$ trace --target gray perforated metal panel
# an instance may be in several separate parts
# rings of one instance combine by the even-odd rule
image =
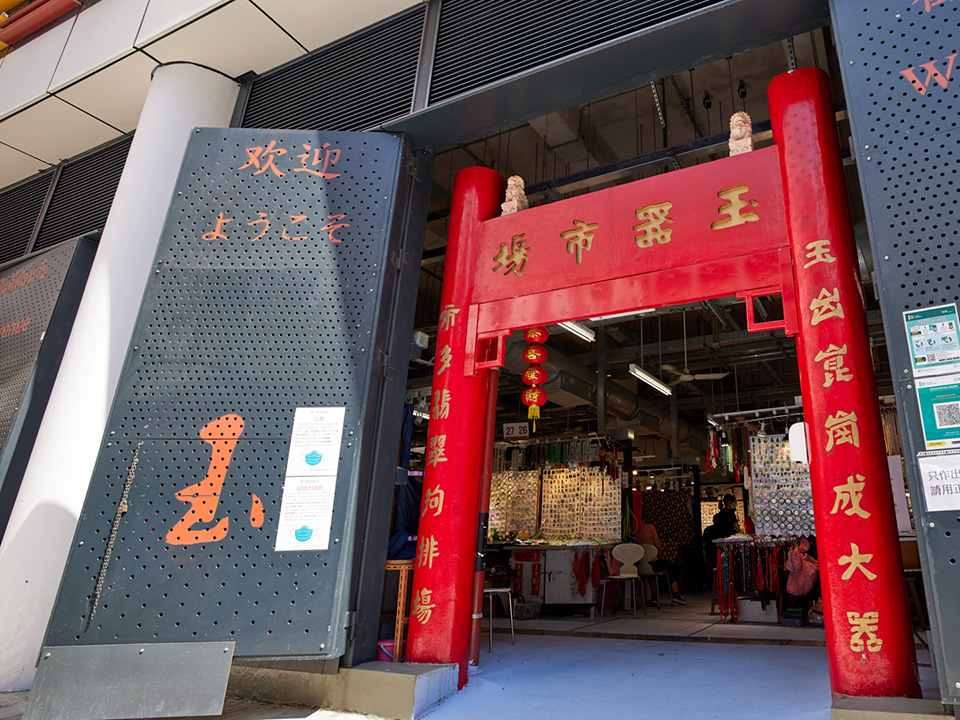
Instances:
[[[232,640],[238,656],[338,656],[344,653],[358,483],[369,483],[381,389],[381,345],[390,298],[383,285],[399,242],[407,179],[404,142],[386,134],[202,129],[194,135],[188,147],[97,464],[46,639],[46,645]],[[274,552],[293,417],[298,407],[344,407],[345,413],[328,551]],[[264,521],[256,528],[254,495],[263,506]],[[115,535],[106,570],[102,562],[113,531]]]
[[[5,442],[23,398],[24,391],[34,367],[41,344],[73,256],[76,242],[71,242],[15,265],[0,273],[0,449]]]
[[[873,251],[896,392],[922,561],[942,696],[947,702],[960,703],[960,606],[955,602],[960,590],[960,512],[928,512],[918,480],[917,453],[925,448],[902,313],[909,310],[960,301],[960,250],[957,239],[957,175],[960,165],[957,123],[960,116],[960,80],[954,63],[960,44],[960,5],[942,0],[886,0],[831,0],[831,7]]]

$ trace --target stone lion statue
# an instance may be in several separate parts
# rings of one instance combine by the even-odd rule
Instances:
[[[754,149],[752,133],[752,125],[750,117],[746,112],[738,112],[731,115],[730,124],[729,155],[732,156],[752,151]]]
[[[524,180],[519,176],[511,176],[507,181],[505,200],[501,205],[501,216],[506,215],[529,208],[529,203],[526,197]]]

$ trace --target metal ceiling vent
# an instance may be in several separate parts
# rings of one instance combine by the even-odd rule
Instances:
[[[44,215],[34,250],[39,250],[104,227],[107,219],[133,137],[129,135],[82,157],[64,163],[56,182],[49,205]]]
[[[25,253],[30,242],[37,219],[41,211],[53,174],[51,170],[0,193],[0,262],[4,262],[17,258]]]
[[[425,12],[424,5],[414,9],[370,30],[314,52],[304,58],[254,80],[242,122],[242,127],[353,131],[365,130],[410,113]]]
[[[444,0],[441,9],[435,62],[431,82],[430,102],[438,102],[541,65],[680,17],[700,9],[721,4],[721,0],[678,0],[668,3],[657,0],[595,0],[589,3],[578,0]]]

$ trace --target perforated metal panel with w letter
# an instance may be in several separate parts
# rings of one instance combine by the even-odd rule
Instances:
[[[383,412],[400,414],[399,400],[385,410],[385,357],[391,347],[402,228],[411,183],[405,141],[385,134],[198,129],[189,143],[45,644],[51,646],[235,641],[236,656],[333,658],[344,654],[357,524],[364,522],[366,498],[381,470],[374,461],[376,427]],[[391,461],[386,486],[394,484]]]
[[[953,450],[942,457],[942,478],[921,477],[921,458],[947,443],[927,436],[921,417],[917,381],[928,369],[914,368],[911,359],[916,341],[924,349],[934,335],[908,336],[905,321],[913,312],[930,313],[932,308],[960,304],[960,247],[957,240],[958,132],[960,113],[960,80],[955,62],[960,48],[960,4],[943,0],[831,0],[831,8],[867,217],[904,444],[904,452],[931,624],[930,638],[942,696],[960,714],[960,606],[956,601],[960,588],[960,456]],[[926,358],[917,353],[917,361],[927,360],[937,383],[958,382],[957,370],[930,353]],[[943,426],[954,431],[957,422],[948,417],[958,409],[946,393],[937,406],[945,415]]]

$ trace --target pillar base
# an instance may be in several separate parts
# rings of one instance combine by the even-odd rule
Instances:
[[[352,668],[341,668],[337,674],[324,674],[310,671],[261,667],[256,662],[246,665],[235,662],[231,670],[227,692],[228,696],[280,704],[292,704],[358,713],[399,720],[416,720],[457,691],[458,668],[456,664],[431,664],[376,662],[362,664]]]
[[[927,720],[931,718],[942,718],[953,717],[952,713],[947,713],[939,700],[911,698],[871,698],[857,697],[835,694],[831,708],[831,720]]]

